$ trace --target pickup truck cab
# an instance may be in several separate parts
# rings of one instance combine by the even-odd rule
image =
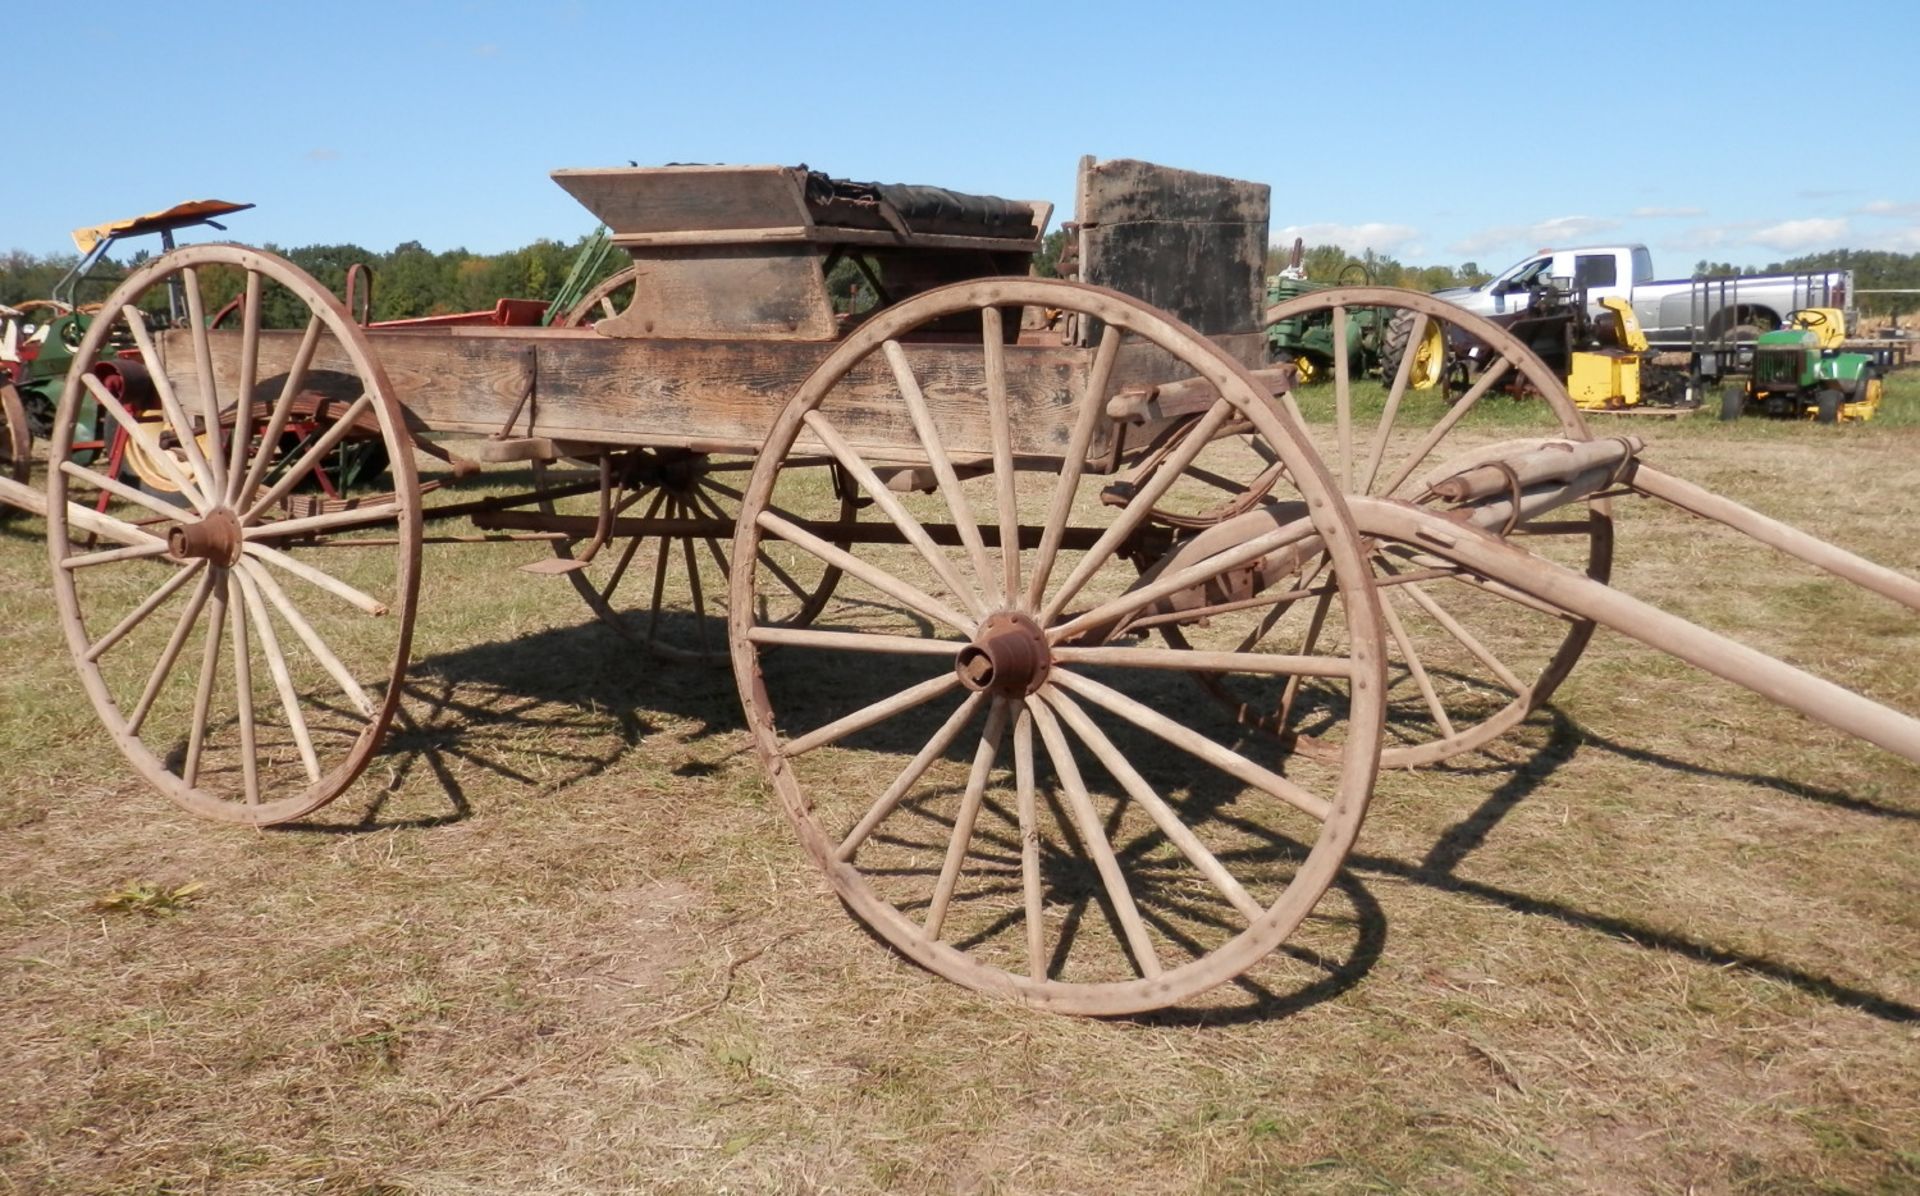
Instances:
[[[1622,244],[1541,250],[1479,286],[1438,291],[1436,296],[1502,324],[1520,317],[1551,289],[1585,291],[1589,312],[1598,318],[1605,314],[1600,301],[1617,296],[1629,302],[1649,342],[1657,349],[1691,348],[1720,341],[1750,339],[1753,334],[1784,327],[1790,313],[1807,308],[1847,308],[1852,291],[1851,271],[1840,271],[1656,281],[1651,256],[1644,244]]]

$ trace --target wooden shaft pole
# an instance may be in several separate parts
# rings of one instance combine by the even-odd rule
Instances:
[[[1406,504],[1350,496],[1347,501],[1363,534],[1410,542],[1572,615],[1597,622],[1809,717],[1874,743],[1910,761],[1920,763],[1920,721],[1650,605],[1577,572],[1514,547],[1490,533],[1463,526]]]
[[[1920,612],[1920,581],[1886,568],[1684,480],[1640,462],[1627,479],[1627,484],[1644,494],[1661,499],[1692,514],[1719,522],[1789,555]]]

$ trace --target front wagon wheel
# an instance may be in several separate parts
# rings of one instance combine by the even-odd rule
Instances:
[[[204,245],[171,252],[129,275],[89,328],[61,397],[49,458],[48,534],[55,594],[68,645],[96,712],[130,762],[150,783],[194,814],[264,826],[302,816],[339,795],[367,765],[399,700],[413,626],[421,536],[417,478],[401,411],[365,337],[330,294],[301,269],[275,256],[230,245]],[[89,400],[133,438],[182,502],[171,503],[93,468],[73,453],[78,417]],[[384,452],[391,491],[354,498],[314,494],[339,449],[357,445],[365,456]],[[144,367],[111,387],[90,366],[114,336],[133,344]],[[238,330],[209,331],[203,292],[237,290],[243,305]],[[167,289],[183,288],[190,320],[178,330],[158,327]],[[269,331],[266,312],[292,327]]]
[[[1317,458],[1244,370],[1194,331],[1119,293],[1056,280],[994,279],[940,288],[884,310],[834,350],[785,407],[746,487],[731,579],[730,648],[749,726],[769,780],[807,848],[853,913],[915,962],[957,982],[1059,1011],[1108,1016],[1171,1006],[1242,974],[1300,926],[1332,880],[1358,832],[1378,765],[1384,633],[1356,531]],[[1309,540],[1325,547],[1343,636],[1313,658],[1182,650],[1125,626],[1175,596],[1205,589],[1262,553],[1282,553]],[[1201,475],[1184,452],[1164,458],[1156,482],[1128,495],[1082,482],[1099,441],[1115,444],[1107,403],[1120,387],[1149,378],[1205,380],[1208,429],[1245,426],[1260,447]],[[1310,672],[1346,694],[1352,727],[1337,761],[1281,764],[1211,703],[1192,701],[1184,679],[1195,672]],[[1176,539],[1148,518],[1159,503],[1229,499],[1257,482],[1275,523],[1262,535],[1143,582],[1134,559],[1167,552]],[[879,510],[868,530],[841,543],[772,500],[782,474],[829,454]],[[844,580],[811,628],[767,625],[747,599],[763,584],[763,545],[800,549],[841,570]],[[1012,334],[1025,307],[1057,309],[1100,331],[1094,349],[1018,343]],[[1276,485],[1264,452],[1286,467]]]

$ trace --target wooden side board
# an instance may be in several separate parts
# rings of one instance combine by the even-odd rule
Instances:
[[[1263,300],[1271,188],[1265,185],[1123,159],[1103,162],[1083,158],[1078,185],[1079,265],[1081,279],[1138,297],[1211,336],[1257,331]]]
[[[415,431],[438,436],[498,434],[531,384],[532,395],[510,434],[607,445],[695,446],[708,451],[757,452],[776,416],[833,345],[785,341],[726,340],[670,341],[612,339],[589,330],[449,328],[370,332],[373,347]],[[1079,347],[1023,344],[1005,350],[1015,455],[1035,465],[1050,466],[1063,458],[1091,354]],[[991,456],[982,352],[977,343],[909,344],[908,353],[946,448],[954,457]],[[822,409],[848,440],[882,462],[909,464],[923,459],[892,374],[876,354],[841,382]],[[1151,345],[1128,344],[1116,366],[1114,388],[1172,382],[1191,375]],[[315,358],[304,389],[340,399],[356,398],[361,386],[336,344],[327,337]],[[190,410],[198,410],[198,383],[189,333],[175,329],[160,336],[162,367]],[[263,332],[255,400],[269,402],[279,393],[300,336],[290,332]],[[238,372],[239,332],[210,333],[216,390],[222,407],[232,407]],[[1118,425],[1103,422],[1088,453],[1095,462],[1111,458]],[[1142,445],[1155,429],[1136,427],[1126,430],[1126,445]]]

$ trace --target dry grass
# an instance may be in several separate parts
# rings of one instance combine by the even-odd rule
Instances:
[[[1176,1191],[1903,1192],[1920,1178],[1920,770],[1604,634],[1551,707],[1490,750],[1438,769],[1384,776],[1360,850],[1320,910],[1308,960],[1279,956],[1256,988],[1204,1013],[1101,1023],[1040,1015],[970,994],[900,961],[848,919],[804,860],[752,761],[727,672],[648,663],[588,619],[565,582],[516,573],[529,548],[428,549],[411,714],[373,780],[305,826],[261,834],[196,823],[132,781],[80,695],[51,612],[36,524],[0,527],[0,837],[0,1190],[29,1192]],[[1626,589],[1913,710],[1920,709],[1920,623],[1674,514],[1627,503],[1616,579]],[[1911,572],[1920,560],[1920,384],[1895,378],[1884,427],[1688,423],[1646,429],[1659,463]],[[167,896],[168,917],[120,907],[130,891]],[[1514,436],[1528,413],[1501,411],[1481,433]]]

